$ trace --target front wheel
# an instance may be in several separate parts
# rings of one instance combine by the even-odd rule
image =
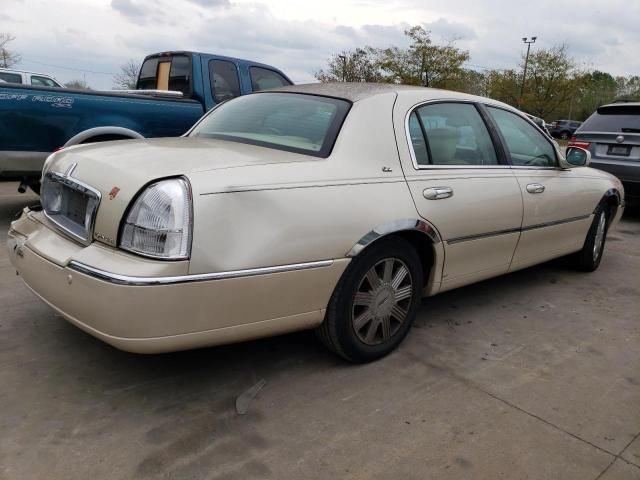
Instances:
[[[587,234],[582,250],[573,255],[573,263],[577,269],[587,272],[595,271],[598,267],[601,261],[606,241],[607,228],[609,220],[609,210],[606,205],[600,205],[596,210],[592,224]]]
[[[383,357],[396,348],[407,334],[415,317],[421,300],[423,285],[423,274],[420,258],[410,243],[400,238],[389,238],[380,240],[356,257],[348,267],[335,289],[328,306],[324,322],[317,330],[318,336],[328,348],[349,361],[356,362],[367,362]]]

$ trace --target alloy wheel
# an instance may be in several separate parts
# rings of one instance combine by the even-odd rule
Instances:
[[[606,225],[606,217],[604,212],[601,212],[600,215],[595,236],[593,250],[593,259],[596,263],[601,253],[605,235]]]
[[[413,296],[413,280],[410,272],[405,263],[396,258],[387,258],[380,261],[368,270],[360,282],[352,302],[352,325],[359,340],[368,345],[377,345],[386,341],[395,335],[406,320]]]

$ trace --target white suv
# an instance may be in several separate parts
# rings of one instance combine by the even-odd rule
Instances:
[[[0,80],[1,80],[7,83],[12,83],[36,86],[55,87],[62,87],[62,85],[54,78],[49,75],[5,68],[0,68]]]

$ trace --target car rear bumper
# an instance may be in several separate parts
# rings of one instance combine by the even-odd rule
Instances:
[[[40,177],[44,163],[47,157],[52,152],[36,152],[14,151],[0,151],[0,178],[13,178],[28,177],[33,178]]]
[[[223,272],[208,278],[193,278],[189,275],[149,276],[145,271],[137,275],[133,272],[118,273],[105,270],[104,262],[98,267],[86,265],[74,259],[84,247],[58,235],[47,227],[31,217],[25,215],[12,224],[7,243],[10,260],[29,288],[67,320],[88,333],[120,349],[138,353],[152,353],[172,351],[229,343],[315,327],[323,321],[325,309],[334,287],[349,261],[345,259],[299,264],[288,269],[282,266],[272,274],[263,269]],[[53,248],[44,253],[51,235],[57,236],[57,251],[65,251],[59,256]],[[114,271],[120,264],[123,252],[112,249]],[[49,254],[60,257],[52,259]]]

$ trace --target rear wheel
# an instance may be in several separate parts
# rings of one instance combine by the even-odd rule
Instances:
[[[587,234],[582,250],[573,255],[573,261],[576,268],[586,272],[591,272],[597,269],[601,261],[606,241],[607,228],[609,221],[609,208],[605,205],[600,205],[596,210],[592,224]]]
[[[570,135],[569,132],[565,131],[564,131],[560,133],[560,139],[565,140],[569,139]]]
[[[367,249],[354,259],[343,275],[332,295],[323,324],[317,330],[317,334],[327,347],[347,360],[354,362],[363,362],[375,360],[388,354],[399,345],[408,332],[415,317],[421,300],[423,285],[423,273],[420,259],[411,244],[400,238],[390,238],[381,240]]]

